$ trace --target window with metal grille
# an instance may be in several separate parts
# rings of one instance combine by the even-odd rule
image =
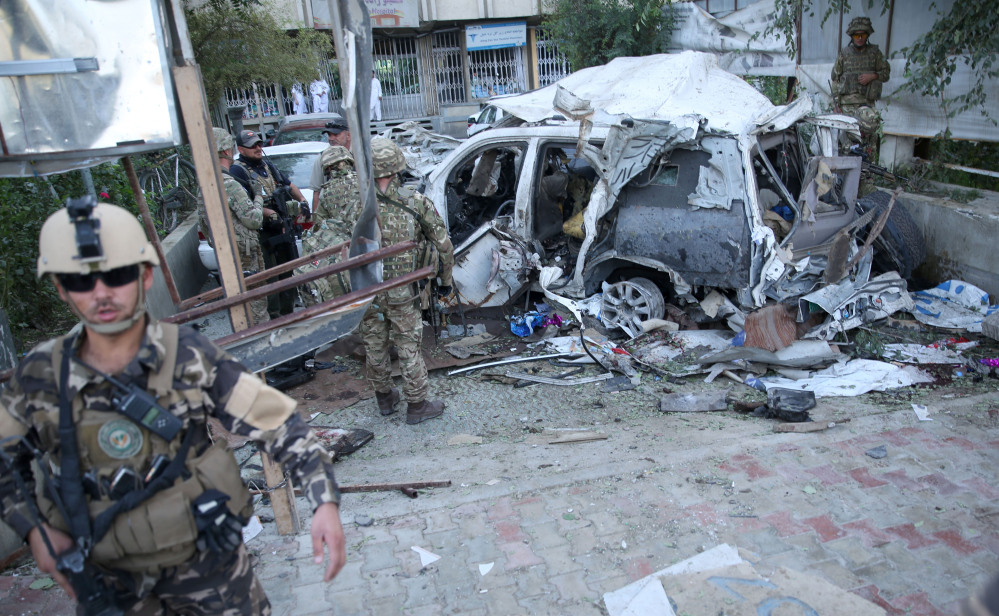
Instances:
[[[472,99],[483,99],[498,95],[521,93],[527,91],[523,47],[509,47],[507,48],[469,51],[468,55],[472,84]]]
[[[382,88],[382,119],[412,118],[426,116],[427,112],[420,80],[422,61],[420,57],[416,38],[392,38],[373,40],[373,68]]]
[[[539,82],[539,87],[547,86],[570,74],[571,70],[567,59],[559,50],[555,41],[547,30],[543,28],[535,28],[537,57],[537,71]]]
[[[432,34],[431,50],[433,66],[432,79],[437,102],[442,105],[466,102],[464,73],[460,40],[461,32],[456,30],[436,33]],[[436,109],[430,113],[437,113]]]

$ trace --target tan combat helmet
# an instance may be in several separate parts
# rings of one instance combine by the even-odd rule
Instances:
[[[407,168],[406,159],[401,149],[392,141],[386,138],[373,138],[371,142],[372,154],[373,174],[376,179],[390,176],[399,172]]]
[[[349,162],[353,167],[353,158],[349,150],[339,145],[335,145],[327,148],[321,153],[321,165],[324,173],[328,173],[330,169],[339,163],[345,161]]]
[[[231,134],[221,128],[213,127],[213,134],[216,144],[216,151],[221,152],[225,150],[233,150],[235,146],[235,141]]]
[[[91,323],[84,318],[73,303],[69,302],[71,310],[88,326],[101,333],[115,333],[126,330],[143,316],[145,309],[143,286],[141,282],[142,267],[159,265],[158,257],[135,216],[123,208],[107,203],[98,203],[90,196],[67,200],[67,206],[49,216],[40,231],[37,270],[39,278],[48,273],[55,279],[58,274],[88,275],[97,272],[105,272],[132,265],[140,265],[139,299],[134,314],[126,321],[109,324]]]
[[[847,35],[851,36],[856,32],[864,32],[870,35],[874,32],[870,18],[866,17],[856,17],[851,20],[846,31]]]

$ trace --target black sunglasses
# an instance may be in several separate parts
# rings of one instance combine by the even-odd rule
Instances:
[[[139,276],[139,267],[137,263],[105,271],[98,271],[85,274],[76,274],[58,273],[56,276],[61,286],[69,292],[88,292],[93,290],[98,279],[102,280],[107,287],[120,287],[136,281]]]

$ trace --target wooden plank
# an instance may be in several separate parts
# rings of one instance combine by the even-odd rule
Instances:
[[[301,530],[301,522],[299,518],[297,509],[294,505],[294,489],[290,480],[287,480],[279,465],[269,456],[261,451],[261,458],[264,475],[270,496],[271,506],[274,513],[276,525],[279,533],[283,535],[296,534]]]
[[[179,103],[205,208],[209,229],[217,257],[222,287],[228,298],[246,290],[240,259],[237,252],[238,247],[225,193],[210,119],[205,104],[205,95],[199,67],[195,64],[173,67],[172,73]],[[279,534],[297,534],[301,526],[294,500],[294,490],[288,481],[284,489],[271,491],[271,504]],[[233,305],[229,310],[233,331],[239,333],[252,325],[248,303]],[[265,453],[261,452],[262,464],[269,488],[277,486],[285,479],[280,467]]]
[[[833,427],[837,424],[835,422],[817,421],[812,421],[808,422],[786,423],[781,423],[774,426],[774,432],[781,433],[806,433],[822,431]]]
[[[605,440],[609,437],[606,434],[585,432],[579,432],[566,435],[557,439],[549,441],[549,444],[575,443],[601,440]]]
[[[204,93],[199,68],[195,65],[174,67],[172,71],[198,180],[205,205],[206,217],[217,257],[222,288],[228,298],[246,290],[241,265],[237,251],[237,246],[217,156],[212,128],[204,102]],[[243,304],[229,308],[233,331],[238,332],[250,326],[248,305]]]

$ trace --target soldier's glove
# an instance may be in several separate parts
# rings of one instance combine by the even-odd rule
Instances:
[[[192,504],[196,524],[199,534],[197,541],[198,550],[220,553],[234,552],[242,542],[242,529],[245,524],[246,520],[232,513],[225,504],[230,497],[218,490],[210,489],[201,494]]]
[[[442,298],[446,297],[451,295],[452,291],[452,286],[448,285],[438,285],[436,288],[436,293],[437,297]]]
[[[309,220],[311,216],[310,208],[307,201],[298,202],[299,210],[300,214],[305,220]]]
[[[249,184],[252,192],[251,199],[254,199],[258,196],[264,197],[264,191],[261,183],[257,180],[251,180]]]

